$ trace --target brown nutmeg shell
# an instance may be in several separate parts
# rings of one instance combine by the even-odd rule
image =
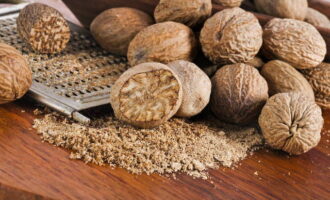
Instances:
[[[190,28],[182,24],[174,22],[164,22],[162,23],[155,24],[144,29],[137,34],[131,42],[128,49],[128,55],[127,53],[128,60],[131,66],[134,66],[141,63],[149,62],[153,62],[168,63],[177,60],[184,60],[191,61],[194,57],[196,53],[196,40],[194,34]]]
[[[274,60],[267,63],[262,67],[261,74],[266,80],[268,84],[269,88],[269,92],[270,96],[278,93],[293,92],[300,92],[311,98],[311,100],[315,100],[313,90],[310,84],[302,74],[289,64],[279,60]]]
[[[327,50],[325,41],[321,35],[315,27],[305,22],[292,19],[281,19],[275,18],[270,21],[265,25],[264,30],[263,37],[264,41],[263,46],[263,54],[269,59],[275,59],[282,60],[288,63],[294,67],[298,69],[304,69],[316,67],[318,65],[324,60]]]
[[[91,24],[90,29],[93,36],[100,46],[105,49],[112,53],[119,55],[126,56],[129,44],[138,32],[154,23],[153,20],[148,14],[136,9],[130,8],[121,7],[123,8],[112,8],[104,11],[95,18]]]
[[[280,93],[273,96],[268,100],[259,117],[259,124],[267,144],[273,148],[282,150],[294,155],[299,155],[308,151],[316,146],[319,142],[321,138],[321,131],[324,122],[321,109],[316,103],[306,96],[301,93],[292,92],[290,93]]]
[[[256,17],[251,13],[247,12],[240,8],[228,8],[217,13],[206,21],[200,35],[200,41],[204,55],[210,59],[213,63],[218,64],[244,63],[254,58],[259,51],[262,45],[262,29]]]
[[[201,24],[211,15],[212,9],[212,5],[211,0],[160,0],[160,1],[156,8],[155,7],[154,15],[157,23],[161,22],[170,21],[178,22],[186,25],[190,27],[193,27],[197,25]]]
[[[320,65],[314,68],[309,69],[300,71],[304,74],[304,75],[311,85],[314,91],[315,95],[315,100],[317,104],[324,108],[330,109],[330,63],[321,63]]]
[[[29,89],[31,85],[32,81],[32,73],[30,68],[26,60],[20,52],[13,47],[3,43],[0,43],[0,100],[0,104],[7,103],[18,99],[22,97]]]
[[[213,113],[220,119],[227,122],[238,124],[246,124],[251,122],[256,119],[268,98],[268,88],[266,80],[261,76],[256,68],[245,64],[235,64],[231,65],[226,65],[218,70],[212,79],[212,91],[210,103],[210,107]]]

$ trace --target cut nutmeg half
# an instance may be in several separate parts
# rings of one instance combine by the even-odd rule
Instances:
[[[110,98],[111,105],[117,118],[130,124],[142,128],[153,128],[163,123],[175,115],[182,103],[182,85],[177,75],[167,66],[160,63],[151,62],[149,63],[144,63],[131,68],[122,74],[112,87]]]
[[[316,103],[306,96],[301,93],[294,92],[292,93],[280,93],[273,96],[268,100],[259,117],[259,124],[266,142],[273,148],[285,151],[293,155],[298,155],[304,153],[317,146],[321,137],[321,131],[324,122],[321,109]]]
[[[41,53],[57,53],[62,51],[66,46],[70,38],[70,29],[67,22],[61,14],[55,9],[46,5],[38,3],[34,3],[28,5],[20,11],[19,15],[17,19],[17,29],[19,34],[24,41],[35,51]]]

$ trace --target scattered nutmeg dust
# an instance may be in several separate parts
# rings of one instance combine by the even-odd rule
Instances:
[[[215,169],[221,166],[231,167],[244,158],[263,144],[263,139],[257,128],[253,126],[243,128],[231,125],[215,123],[211,121],[190,121],[186,119],[174,118],[154,129],[138,129],[117,120],[111,114],[92,120],[91,124],[87,125],[83,125],[70,120],[55,112],[47,114],[43,118],[34,120],[34,127],[40,135],[42,140],[58,146],[71,150],[70,159],[80,159],[88,163],[92,163],[100,165],[109,165],[113,167],[120,167],[125,169],[132,173],[137,174],[145,173],[148,174],[156,173],[161,174],[169,174],[177,172],[182,172],[197,178],[208,179],[208,174],[206,170],[210,168]]]

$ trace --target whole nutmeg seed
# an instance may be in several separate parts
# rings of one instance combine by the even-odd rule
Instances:
[[[155,7],[154,15],[157,23],[162,22],[169,21],[173,21],[181,23],[191,27],[201,24],[211,15],[212,9],[212,5],[211,0],[160,0],[160,1],[156,8]]]
[[[128,47],[130,42],[136,35],[139,32],[143,29],[153,24],[153,19],[147,14],[139,10],[131,8],[124,8],[112,8],[105,11],[100,14],[95,18],[91,24],[90,29],[93,36],[100,46],[105,49],[114,54],[126,56]]]
[[[245,63],[246,64],[254,67],[259,69],[260,68],[264,65],[264,63],[262,59],[258,57],[254,57],[254,58]],[[212,77],[221,66],[222,65],[209,65],[211,66],[203,67],[203,71],[210,77]]]
[[[225,9],[217,13],[206,21],[200,35],[200,40],[204,54],[214,63],[220,64],[243,63],[247,62],[255,57],[262,45],[262,29],[256,17],[251,13],[247,12],[240,8],[228,8],[230,9]]]
[[[321,63],[320,65],[314,68],[310,69],[302,70],[302,72],[307,79],[311,85],[314,91],[315,95],[315,99],[317,104],[324,108],[330,108],[330,63]]]
[[[269,88],[269,92],[270,96],[278,93],[293,92],[300,92],[306,95],[312,100],[314,100],[314,94],[313,90],[311,86],[304,76],[292,66],[282,61],[278,60],[274,60],[267,63],[262,67],[261,74],[266,80],[268,84]]]
[[[0,43],[0,100],[0,104],[2,104],[10,102],[20,98],[28,91],[32,83],[32,73],[30,68],[26,60],[18,50],[13,47],[3,43]]]
[[[35,51],[41,53],[57,53],[62,51],[66,46],[69,41],[70,37],[70,29],[66,21],[59,11],[53,8],[43,4],[37,3],[33,3],[28,5],[20,11],[19,15],[17,19],[17,30],[21,38]]]
[[[262,13],[264,13],[275,17],[284,18],[288,18],[300,20],[304,20],[306,16],[308,7],[308,1],[306,0],[254,0],[255,5],[257,10]]]
[[[183,94],[182,102],[181,106],[175,116],[184,117],[190,117],[194,116],[198,114],[206,107],[209,102],[211,91],[211,82],[209,78],[198,66],[193,63],[187,61],[179,60],[180,61],[175,61],[168,64],[168,65],[178,76],[182,84]]]
[[[213,0],[214,3],[217,4],[221,5],[225,7],[239,7],[243,1],[244,0]]]
[[[163,123],[175,115],[182,103],[182,85],[177,75],[166,65],[159,63],[149,62],[151,63],[144,63],[131,68],[122,74],[112,87],[110,97],[110,102],[116,117],[121,120],[138,127],[145,128],[153,128]]]
[[[254,57],[254,58],[245,63],[246,64],[250,65],[256,68],[260,68],[265,64],[263,60],[259,57]]]
[[[266,57],[270,59],[277,59],[282,60],[288,63],[294,67],[300,69],[312,68],[317,66],[324,60],[327,50],[325,41],[315,27],[305,22],[300,21],[292,19],[279,19],[275,18],[270,21],[265,25],[264,30],[263,36],[264,40],[263,47],[263,52]]]
[[[127,56],[129,62],[131,66],[146,62],[153,62],[168,63],[177,60],[186,60],[191,61],[194,57],[196,53],[196,40],[194,34],[190,28],[182,24],[174,22],[163,22],[148,27],[139,32],[130,43]]]
[[[330,21],[327,16],[326,16],[320,12],[312,8],[308,8],[307,14],[305,20],[306,22],[318,27],[330,28]]]
[[[319,106],[317,106],[315,102],[301,93],[281,93],[273,96],[268,100],[261,113],[259,119],[259,124],[266,142],[273,148],[282,150],[294,155],[298,155],[304,153],[317,146],[321,137],[321,131],[324,121],[322,117],[322,112]]]
[[[245,64],[235,64],[231,65],[226,65],[218,70],[212,79],[212,91],[210,105],[212,112],[220,119],[227,122],[238,124],[246,124],[251,122],[256,119],[260,112],[268,97],[268,88],[266,80],[261,76],[256,68]]]

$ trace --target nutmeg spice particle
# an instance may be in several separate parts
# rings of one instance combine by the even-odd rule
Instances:
[[[97,118],[93,120],[89,126],[81,125],[63,117],[56,113],[50,113],[43,118],[35,120],[34,126],[40,134],[43,140],[52,144],[71,150],[70,159],[80,159],[88,163],[92,163],[100,165],[109,165],[113,167],[121,167],[135,174],[147,173],[169,174],[176,172],[183,172],[194,177],[207,179],[208,177],[206,170],[210,168],[217,168],[220,166],[230,167],[247,156],[258,146],[262,145],[263,141],[256,127],[241,127],[224,124],[215,127],[215,122],[209,121],[191,121],[183,119],[174,118],[154,129],[139,129],[115,119],[112,115]]]

